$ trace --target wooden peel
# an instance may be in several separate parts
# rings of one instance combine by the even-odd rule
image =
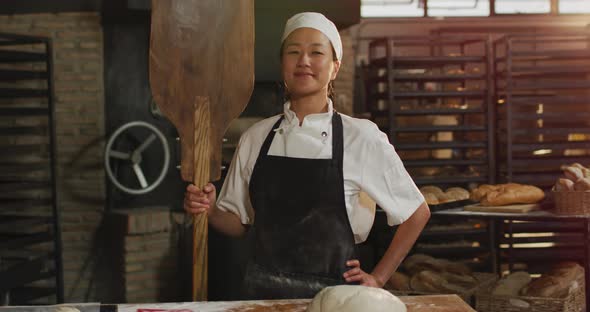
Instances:
[[[220,179],[222,137],[230,122],[242,112],[248,101],[253,89],[254,79],[254,0],[152,0],[149,76],[153,98],[161,111],[177,128],[181,143],[181,173],[183,180],[192,182],[198,187],[203,187],[206,183]],[[207,240],[208,236],[207,216],[203,214],[194,217],[193,270],[193,300],[204,301],[207,297]]]

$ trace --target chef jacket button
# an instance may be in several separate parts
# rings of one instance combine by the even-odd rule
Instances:
[[[283,129],[280,129],[278,130],[279,134],[283,134]]]
[[[326,131],[323,131],[321,134],[322,137],[327,137],[327,135],[328,135]]]

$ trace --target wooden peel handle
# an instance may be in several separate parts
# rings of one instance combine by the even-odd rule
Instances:
[[[210,175],[210,140],[209,136],[210,126],[210,102],[208,97],[204,97],[198,96],[194,103],[194,149],[193,153],[194,173],[193,181],[194,185],[202,189],[209,181]],[[207,301],[208,267],[208,218],[206,213],[202,213],[193,217],[193,225],[193,286],[192,293],[193,301]]]

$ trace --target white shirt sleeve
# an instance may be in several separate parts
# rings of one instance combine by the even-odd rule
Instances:
[[[217,202],[217,208],[223,211],[231,212],[237,215],[243,224],[252,224],[254,217],[254,211],[252,207],[249,195],[249,183],[251,172],[247,165],[250,154],[248,143],[244,142],[249,140],[246,134],[241,137],[221,190],[218,195]]]
[[[368,136],[366,150],[363,155],[361,178],[361,189],[367,193],[386,213],[389,225],[394,225],[402,223],[410,217],[420,205],[424,202],[424,198],[403,165],[401,160],[394,148],[390,143],[386,135],[375,127],[369,132],[373,132]]]

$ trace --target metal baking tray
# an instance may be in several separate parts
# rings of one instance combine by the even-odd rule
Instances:
[[[433,205],[429,205],[430,211],[439,211],[454,208],[461,207],[465,207],[463,206],[478,203],[474,201],[469,199],[464,199],[466,200],[461,200],[449,202]]]

